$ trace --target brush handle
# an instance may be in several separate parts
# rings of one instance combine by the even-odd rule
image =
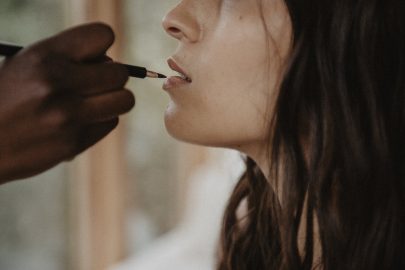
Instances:
[[[146,78],[147,76],[147,69],[143,67],[134,66],[125,64],[120,64],[123,66],[128,70],[129,76],[133,77],[142,78]]]
[[[8,57],[12,56],[16,54],[21,50],[23,49],[23,47],[15,45],[8,44],[0,42],[0,55],[2,55]]]
[[[7,56],[5,57],[10,57],[16,54],[21,50],[23,49],[23,47],[16,45],[9,44],[1,42],[0,43],[0,55]],[[122,65],[128,70],[129,76],[139,78],[146,78],[147,76],[147,69],[143,67],[134,66],[125,64],[119,64]]]

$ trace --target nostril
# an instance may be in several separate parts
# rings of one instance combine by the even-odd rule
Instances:
[[[179,29],[175,27],[170,27],[169,26],[168,31],[174,34],[177,34],[181,32],[180,29]]]
[[[162,21],[162,25],[166,33],[179,41],[184,39],[194,43],[198,39],[200,30],[198,22],[194,19],[193,14],[189,13],[190,10],[184,9],[184,3],[188,1],[182,1],[176,8],[171,11],[164,17]]]

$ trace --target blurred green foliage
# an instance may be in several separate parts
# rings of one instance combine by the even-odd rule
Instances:
[[[52,35],[64,27],[64,17],[63,4],[64,0],[0,0],[0,40],[18,43],[25,45],[36,41],[40,39]]]
[[[26,0],[2,0],[0,3],[0,10],[16,11],[22,8],[27,5],[30,1]]]

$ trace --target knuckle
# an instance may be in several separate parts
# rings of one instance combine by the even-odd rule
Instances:
[[[49,81],[44,79],[36,78],[36,80],[30,81],[29,89],[25,89],[30,92],[28,94],[31,101],[35,102],[40,105],[44,105],[52,98],[53,92],[53,87]]]
[[[47,54],[41,52],[41,50],[34,50],[27,54],[27,62],[31,70],[32,70],[31,75],[35,76],[38,81],[45,86],[51,86],[52,79],[57,72],[60,72],[61,66],[55,55],[49,53]]]
[[[39,97],[42,98],[49,96],[53,91],[54,85],[50,79],[49,76],[49,74],[39,73],[37,76],[38,83],[37,84],[37,89]]]
[[[30,94],[33,99],[41,101],[44,101],[50,97],[53,91],[52,89],[53,89],[51,85],[48,80],[44,80],[40,79],[36,84],[34,82],[32,85],[32,89]]]
[[[45,119],[45,125],[50,128],[58,130],[62,129],[64,133],[65,132],[69,133],[69,131],[68,127],[72,125],[73,120],[73,115],[66,110],[62,109],[55,109],[49,113]]]
[[[39,48],[35,47],[36,48],[28,48],[26,52],[25,59],[26,62],[35,67],[39,67],[43,64],[45,59],[47,55],[44,52],[44,51]]]
[[[49,55],[48,57],[44,57],[36,72],[36,76],[47,94],[51,93],[64,88],[65,87],[66,79],[65,77],[71,74],[71,68],[66,60],[56,55]]]

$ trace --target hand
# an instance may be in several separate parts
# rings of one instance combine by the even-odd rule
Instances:
[[[135,99],[132,93],[124,88],[129,76],[126,69],[111,61],[106,61],[105,53],[114,41],[114,34],[108,26],[97,23],[76,27],[27,48],[0,64],[0,184],[9,181],[32,176],[42,172],[63,161],[71,159],[100,140],[113,130],[118,125],[118,116],[131,110],[135,104]]]

